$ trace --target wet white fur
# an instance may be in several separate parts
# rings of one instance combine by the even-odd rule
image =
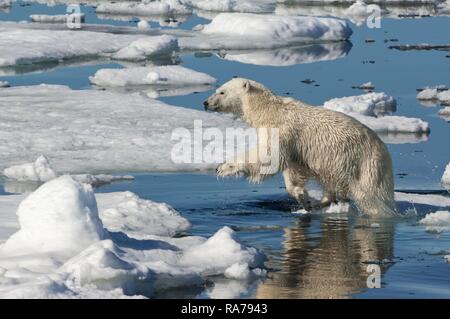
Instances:
[[[279,97],[259,83],[241,78],[236,78],[223,85],[207,101],[209,110],[232,113],[246,121],[251,126],[257,128],[278,128],[280,139],[280,161],[279,170],[283,174],[287,191],[297,200],[308,208],[307,193],[304,186],[308,179],[314,178],[324,187],[324,193],[322,204],[326,205],[333,201],[351,199],[365,213],[372,215],[391,214],[395,212],[393,175],[391,158],[385,145],[373,131],[356,120],[344,114],[319,107],[313,107],[295,99]],[[260,164],[243,163],[235,159],[217,167],[218,176],[226,176],[244,174],[253,182],[259,182],[271,174],[261,173]]]

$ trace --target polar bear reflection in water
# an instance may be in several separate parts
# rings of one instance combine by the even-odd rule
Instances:
[[[380,279],[392,264],[385,261],[391,261],[393,257],[393,245],[394,221],[385,218],[379,221],[380,228],[374,229],[369,226],[372,220],[362,217],[356,217],[350,221],[346,218],[329,216],[322,219],[319,226],[315,224],[318,220],[306,220],[296,223],[294,227],[284,229],[284,246],[281,260],[270,266],[278,270],[270,273],[268,278],[257,287],[255,295],[256,298],[349,298],[354,294],[368,289],[367,280],[370,274],[367,267],[373,263],[380,263]]]
[[[261,161],[254,163],[242,162],[242,158],[251,158],[250,152],[235,158],[219,166],[217,170],[219,176],[246,175],[251,181],[258,182],[281,171],[289,194],[307,210],[312,208],[305,186],[308,179],[315,179],[320,183],[324,191],[324,195],[319,206],[324,207],[333,202],[352,200],[361,211],[372,216],[381,215],[391,215],[395,214],[394,187],[391,158],[387,148],[375,132],[350,116],[320,107],[313,107],[295,99],[276,96],[273,92],[257,82],[236,77],[222,86],[204,102],[205,110],[229,113],[241,118],[251,126],[258,129],[277,129],[279,137],[279,168],[269,173],[264,172]],[[264,147],[273,148],[268,141],[264,141]]]

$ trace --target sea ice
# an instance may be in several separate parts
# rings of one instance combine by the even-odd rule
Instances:
[[[8,82],[6,81],[0,81],[0,88],[5,88],[10,86]]]
[[[4,169],[3,174],[10,179],[21,181],[26,181],[45,182],[50,180],[56,178],[56,174],[51,168],[47,158],[44,156],[39,156],[35,162],[12,166]]]
[[[0,0],[0,8],[5,8],[11,6],[12,2],[12,0]]]
[[[77,182],[69,176],[62,176],[45,184],[24,199],[23,195],[1,196],[0,203],[2,213],[0,225],[10,224],[10,229],[0,228],[0,241],[5,241],[0,247],[0,298],[74,298],[123,297],[142,294],[150,298],[157,290],[190,285],[202,285],[208,276],[231,277],[235,279],[248,280],[249,276],[263,275],[265,271],[257,269],[262,267],[266,257],[255,248],[247,247],[240,243],[231,229],[224,227],[209,238],[192,236],[180,237],[180,233],[189,229],[189,222],[168,205],[141,199],[129,192],[94,195],[91,187]],[[15,205],[19,224],[12,225]],[[10,235],[15,227],[16,232]]]
[[[0,25],[0,49],[0,67],[53,61],[57,62],[61,60],[66,59],[86,56],[113,55],[114,58],[121,59],[143,59],[145,56],[167,54],[171,54],[173,50],[177,49],[176,39],[171,36],[145,36],[137,34],[132,35],[118,34],[80,30],[75,31],[47,29],[33,29],[26,24],[1,22]]]
[[[99,86],[121,86],[144,85],[160,85],[181,87],[186,86],[190,86],[212,84],[216,82],[214,78],[204,73],[199,72],[177,65],[170,65],[168,66],[160,66],[138,67],[119,69],[101,69],[96,72],[95,75],[90,77],[91,84],[92,83]]]
[[[207,11],[226,12],[256,13],[266,13],[273,12],[275,8],[275,4],[276,0],[250,0],[246,1],[232,0],[190,0],[190,2],[194,8]]]
[[[103,2],[98,5],[96,9],[96,13],[103,13],[124,15],[137,16],[165,15],[167,16],[184,14],[182,15],[189,15],[192,13],[192,9],[184,4],[184,1],[176,0],[162,0],[150,1],[137,2]]]
[[[450,228],[450,212],[448,211],[435,211],[437,212],[427,214],[424,218],[419,221],[419,224],[427,226],[426,229],[427,232],[437,233],[441,233],[446,230]]]
[[[393,98],[383,93],[368,93],[362,95],[339,98],[335,98],[325,102],[324,107],[341,112],[353,117],[373,130],[379,133],[385,134],[398,133],[416,133],[414,134],[428,133],[430,129],[428,123],[420,119],[401,116],[383,115],[395,111],[396,102]]]
[[[136,40],[112,55],[112,58],[122,60],[128,60],[137,61],[144,60],[149,57],[152,57],[166,55],[170,55],[174,52],[179,50],[178,42],[176,38],[172,36],[165,35],[143,38]]]
[[[450,186],[450,163],[447,164],[449,165],[447,165],[443,175],[441,179],[442,183],[446,185]]]
[[[377,116],[382,114],[391,113],[396,110],[396,101],[393,97],[388,95],[384,93],[368,93],[363,95],[338,98],[329,100],[324,103],[324,107],[332,110],[337,111],[344,113],[357,113],[362,115],[371,116]],[[371,84],[370,82],[365,84]]]
[[[242,13],[220,13],[208,24],[195,27],[196,34],[192,37],[182,37],[179,39],[181,47],[188,49],[268,49],[297,44],[330,42],[335,41],[347,40],[353,32],[345,21],[337,19],[295,16],[262,15],[258,14]]]
[[[72,90],[66,86],[41,85],[5,88],[0,90],[0,120],[3,124],[0,128],[0,169],[19,164],[26,163],[42,154],[50,159],[54,172],[68,174],[80,173],[154,171],[186,171],[214,169],[219,163],[204,160],[204,149],[210,142],[194,139],[193,130],[196,120],[206,133],[209,128],[218,128],[225,138],[226,128],[248,128],[243,122],[234,120],[231,116],[172,106],[137,94],[122,94],[113,92],[94,90]],[[171,154],[175,145],[184,145],[191,156],[181,161],[174,161]],[[245,141],[238,141],[236,147],[243,147]]]
[[[71,13],[73,14],[55,15],[41,15],[43,14],[37,15],[39,14],[30,15],[30,18],[32,22],[41,23],[64,23],[71,22],[75,21],[84,22],[85,18],[85,14],[81,13]]]
[[[442,103],[450,103],[450,92],[446,86],[439,86],[426,88],[422,90],[418,93],[417,98],[419,100],[433,100],[438,101]]]

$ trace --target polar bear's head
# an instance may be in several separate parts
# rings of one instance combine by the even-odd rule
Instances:
[[[239,117],[242,116],[242,99],[248,91],[253,88],[266,89],[263,85],[257,82],[250,80],[242,78],[234,78],[223,85],[217,89],[215,93],[211,95],[208,99],[203,102],[205,110],[215,111],[216,112],[231,113]]]

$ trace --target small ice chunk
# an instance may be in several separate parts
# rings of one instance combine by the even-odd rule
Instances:
[[[91,83],[100,86],[118,87],[122,86],[141,85],[162,85],[182,87],[183,86],[188,86],[212,84],[216,82],[216,79],[204,73],[199,72],[177,65],[170,65],[168,66],[134,67],[133,68],[117,69],[101,69],[96,72],[94,76],[90,77]]]
[[[167,236],[172,237],[182,232],[187,230],[191,227],[190,223],[171,207],[164,203],[159,203],[149,200],[142,199],[130,192],[118,193],[115,197],[111,198],[106,197],[99,205],[101,219],[108,230],[117,232],[121,231],[125,233],[129,236],[138,239],[147,239],[153,236]]]
[[[85,20],[85,14],[83,13],[70,13],[72,14],[56,15],[49,15],[39,14],[30,15],[30,18],[32,22],[39,23],[64,23],[78,21],[82,24]]]
[[[375,88],[374,84],[371,82],[367,82],[360,85],[352,87],[355,88],[365,90],[374,90]]]
[[[113,182],[120,181],[129,181],[134,180],[134,177],[130,175],[114,175],[100,174],[96,175],[88,174],[78,174],[74,175],[71,175],[73,179],[81,183],[89,184],[90,185],[94,187],[97,187],[105,184],[109,184]]]
[[[275,7],[275,0],[249,0],[245,1],[233,0],[191,0],[193,6],[198,9],[207,11],[224,12],[230,12],[253,13],[268,13],[273,11]]]
[[[45,182],[50,180],[56,178],[56,174],[51,168],[47,158],[42,155],[37,158],[35,162],[12,166],[8,168],[4,169],[3,174],[10,179],[21,181],[26,181]]]
[[[436,233],[440,233],[446,230],[450,227],[450,212],[448,211],[435,211],[437,212],[427,214],[424,218],[419,221],[419,224],[427,226],[425,231]]]
[[[352,96],[332,99],[325,102],[324,107],[332,110],[341,112],[346,113],[356,113],[369,116],[377,116],[381,114],[395,111],[396,107],[396,100],[392,97],[382,92],[380,93],[369,93],[357,96]],[[371,84],[370,82],[365,84]]]
[[[380,224],[378,223],[371,223],[370,227],[373,228],[380,228]]]
[[[417,99],[425,101],[432,100],[438,101],[442,103],[450,103],[450,92],[446,86],[444,85],[440,85],[432,87],[427,87],[421,90],[417,95]]]
[[[442,183],[446,185],[450,186],[450,163],[448,163],[445,170],[443,175],[441,179]]]
[[[348,213],[350,208],[350,204],[347,202],[339,202],[337,203],[331,203],[331,205],[327,208],[325,212],[328,213],[338,213],[336,214],[343,213]]]
[[[159,36],[154,36],[150,37],[142,38],[131,43],[111,56],[115,59],[124,60],[133,60],[137,61],[144,60],[149,57],[159,56],[165,54],[170,55],[179,50],[178,41],[175,37],[166,35]]]
[[[12,3],[12,0],[0,0],[0,8],[3,8],[10,7]]]
[[[129,2],[107,2],[101,3],[97,6],[96,11],[98,13],[104,13],[120,15],[141,16],[164,15],[168,16],[173,15],[188,15],[192,13],[192,9],[188,6],[184,4],[184,1],[176,0],[159,0],[155,1]]]
[[[0,88],[6,88],[10,86],[8,82],[6,81],[0,81]]]
[[[141,20],[137,23],[137,27],[138,29],[147,30],[151,28],[149,23],[145,20]]]

